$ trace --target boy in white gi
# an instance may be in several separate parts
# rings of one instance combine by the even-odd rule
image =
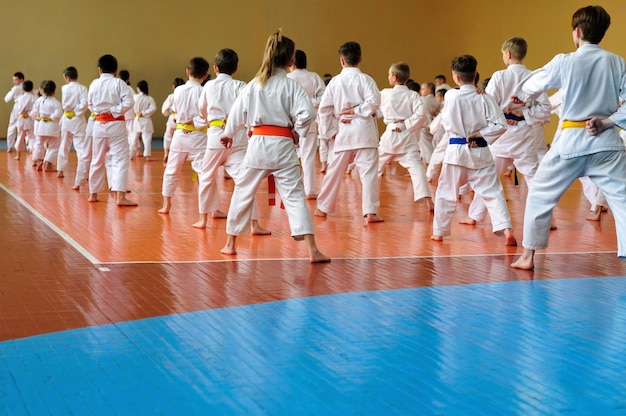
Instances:
[[[488,83],[485,92],[493,97],[504,113],[507,123],[507,130],[489,147],[495,161],[496,170],[499,176],[505,172],[509,166],[514,165],[518,172],[524,175],[527,185],[530,186],[539,162],[533,127],[549,121],[551,110],[550,102],[545,94],[541,94],[536,100],[520,110],[513,110],[509,109],[511,95],[519,82],[531,73],[522,62],[527,53],[527,41],[520,37],[514,37],[503,42],[501,49],[503,61],[507,68],[494,73]],[[467,217],[461,223],[473,225],[483,220],[486,214],[485,206],[481,198],[475,197],[470,205]]]
[[[192,169],[200,175],[206,149],[207,139],[207,132],[206,121],[202,119],[199,113],[199,100],[202,90],[202,84],[208,76],[209,64],[203,57],[194,57],[190,61],[186,70],[188,81],[174,90],[174,105],[176,109],[177,125],[172,140],[164,173],[162,186],[163,206],[157,211],[162,214],[169,214],[171,207],[171,199],[177,188],[180,178],[183,165],[187,160],[191,161]]]
[[[24,81],[24,74],[21,72],[16,72],[13,76],[13,86],[5,96],[4,99],[6,103],[13,103],[12,112],[11,110],[7,132],[7,152],[11,153],[14,148],[17,136],[17,124],[19,116],[15,108],[15,103],[18,98],[23,92],[22,85]]]
[[[426,178],[424,168],[420,159],[420,150],[418,136],[422,127],[427,121],[428,116],[424,113],[424,106],[418,93],[410,89],[405,85],[410,76],[410,69],[407,63],[398,62],[391,65],[388,72],[388,81],[393,88],[389,88],[381,90],[381,103],[380,108],[386,128],[380,140],[379,153],[379,176],[382,176],[383,170],[386,164],[398,162],[409,171],[413,185],[414,202],[424,199],[429,211],[433,211],[433,203],[430,190]]]
[[[143,145],[143,156],[146,162],[150,162],[152,137],[154,130],[153,123],[151,117],[156,111],[156,104],[154,99],[149,94],[149,87],[147,81],[142,80],[137,83],[137,93],[134,97],[135,102],[134,109],[134,122],[133,131],[134,143],[130,145],[131,153],[131,160],[135,156],[141,156],[139,141],[140,135]]]
[[[124,115],[134,104],[133,96],[130,92],[125,82],[115,77],[118,67],[116,58],[111,55],[104,55],[98,59],[98,65],[100,77],[91,82],[88,92],[88,107],[95,116],[92,134],[92,159],[89,174],[89,202],[99,202],[98,193],[105,190],[105,172],[111,193],[116,194],[117,206],[137,206],[135,202],[129,200],[125,197],[126,192],[130,159],[127,130]],[[110,165],[106,168],[107,158]]]
[[[446,95],[446,103],[440,115],[442,124],[449,141],[445,154],[435,198],[435,207],[432,240],[442,241],[444,236],[450,235],[451,223],[456,209],[460,187],[467,182],[479,197],[484,200],[492,220],[493,232],[504,231],[505,245],[514,247],[517,243],[512,231],[512,225],[502,186],[495,169],[493,158],[487,146],[489,142],[494,142],[506,129],[506,120],[502,111],[490,95],[477,93],[475,83],[477,61],[472,55],[463,55],[453,59],[451,65],[453,80],[461,88],[448,91]]]
[[[216,180],[219,172],[219,168],[223,166],[226,171],[234,180],[236,184],[248,143],[248,137],[245,129],[241,129],[233,138],[233,142],[229,148],[225,148],[221,142],[221,137],[228,119],[230,111],[237,97],[245,86],[245,82],[233,79],[232,75],[238,70],[238,55],[234,50],[226,48],[221,50],[216,54],[214,68],[216,78],[207,82],[204,86],[199,100],[199,110],[200,116],[205,122],[208,127],[207,136],[207,146],[199,178],[198,193],[198,202],[200,218],[192,227],[202,229],[206,228],[209,213],[215,218],[226,218],[226,214],[219,210],[220,197]],[[264,229],[258,225],[258,215],[255,202],[253,207],[251,231],[253,235],[270,235],[270,231]]]
[[[33,105],[31,115],[35,120],[34,132],[36,137],[35,141],[37,143],[33,152],[33,159],[37,161],[37,171],[55,172],[54,165],[57,159],[60,143],[60,129],[59,122],[62,116],[63,112],[61,104],[55,97],[56,89],[56,85],[53,81],[48,80],[42,82],[40,89],[42,96],[37,99]]]
[[[319,139],[318,138],[318,128],[315,118],[311,123],[306,137],[299,137],[298,151],[301,161],[305,191],[308,199],[316,199],[317,195],[315,188],[315,162]],[[310,98],[314,108],[317,110],[326,86],[320,76],[314,72],[310,72],[306,69],[307,63],[307,58],[305,52],[301,50],[297,50],[295,54],[295,59],[294,63],[290,68],[291,72],[287,74],[288,77],[298,82],[303,88]]]
[[[163,161],[163,165],[166,166],[170,147],[173,134],[176,129],[176,112],[173,106],[173,99],[174,97],[173,90],[180,85],[184,85],[185,81],[181,78],[175,78],[173,82],[173,87],[172,91],[164,101],[161,108],[162,114],[167,118],[165,131],[163,137],[163,146],[164,152]]]
[[[25,143],[28,143],[29,149],[34,143],[34,120],[30,115],[37,97],[33,92],[33,82],[28,80],[23,82],[23,93],[17,99],[15,103],[15,108],[18,115],[17,128],[17,138],[14,146],[17,153],[14,160],[19,160],[21,153],[25,147]]]
[[[71,66],[64,70],[63,74],[66,84],[61,87],[62,97],[63,116],[61,119],[61,142],[57,159],[57,177],[62,178],[67,167],[70,149],[73,143],[76,150],[78,161],[77,172],[77,176],[85,177],[89,167],[87,156],[91,151],[91,143],[87,144],[85,136],[86,132],[86,118],[88,90],[84,85],[78,83],[78,72],[75,67]],[[89,152],[87,152],[86,146],[89,146]]]
[[[331,79],[322,98],[319,109],[319,132],[321,137],[335,138],[331,156],[329,155],[327,172],[323,179],[315,213],[316,216],[324,217],[335,211],[338,196],[344,173],[352,161],[358,170],[362,185],[362,213],[368,223],[384,221],[378,214],[380,203],[379,197],[378,156],[379,139],[375,115],[380,105],[380,92],[372,77],[361,72],[359,65],[361,61],[361,46],[356,42],[346,42],[339,48],[340,60],[342,67],[341,73]]]
[[[520,106],[542,93],[555,88],[559,89],[563,100],[558,136],[538,168],[528,194],[524,219],[523,255],[510,266],[522,269],[533,269],[535,250],[547,248],[552,211],[562,195],[577,178],[587,176],[602,190],[614,215],[618,245],[618,258],[626,258],[626,159],[624,145],[615,126],[626,127],[626,106],[619,101],[626,99],[626,64],[621,57],[602,49],[599,44],[610,24],[610,15],[600,6],[588,6],[578,9],[572,16],[572,37],[577,50],[573,53],[557,55],[547,64],[521,83],[512,102]]]
[[[425,112],[428,117],[426,124],[422,128],[419,136],[420,150],[422,160],[425,164],[429,164],[435,147],[437,143],[433,140],[433,136],[430,130],[430,124],[440,112],[442,107],[441,103],[435,98],[435,84],[432,82],[426,82],[421,84],[420,89],[420,96],[424,105]]]
[[[222,137],[222,142],[226,148],[231,147],[238,131],[247,128],[251,129],[251,135],[243,166],[236,180],[227,219],[227,242],[220,252],[227,255],[236,255],[236,238],[249,228],[256,192],[262,180],[271,174],[287,211],[292,238],[306,241],[311,263],[329,262],[330,258],[320,252],[316,245],[311,215],[306,202],[301,170],[295,148],[295,142],[298,136],[305,136],[311,122],[315,116],[315,111],[304,89],[295,81],[288,78],[286,71],[294,61],[295,43],[279,31],[270,36],[267,42],[262,63],[257,75],[245,88],[234,103]]]

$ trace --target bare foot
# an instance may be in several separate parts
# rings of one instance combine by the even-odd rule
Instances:
[[[517,241],[515,237],[511,234],[509,234],[505,233],[505,246],[517,246]]]
[[[260,226],[261,225],[255,224],[257,225],[252,225],[251,230],[251,235],[256,236],[258,236],[271,235],[271,231]]]
[[[51,162],[44,162],[43,167],[43,171],[48,172],[57,172],[57,170],[56,170]]]
[[[534,270],[534,251],[532,250],[524,249],[522,256],[516,261],[511,264],[511,267],[514,268],[528,270]]]
[[[20,153],[19,150],[14,158],[16,160],[20,160]]]
[[[79,191],[80,190],[80,186],[79,185],[75,185],[71,187],[71,190]]]
[[[202,219],[200,220],[199,220],[195,223],[192,224],[192,227],[198,229],[206,229],[207,225],[206,219]]]
[[[212,212],[212,218],[215,219],[223,219],[227,218],[227,214],[219,210]]]
[[[122,207],[127,207],[138,206],[138,203],[129,200],[123,195],[125,194],[120,194],[124,196],[120,197],[118,195],[117,204],[118,206]]]
[[[99,202],[99,200],[97,194],[98,193],[93,193],[89,195],[88,202]]]
[[[322,162],[321,165],[320,173],[323,174],[325,174],[327,170],[327,162]]]
[[[433,211],[434,213],[434,203],[432,198],[430,197],[426,197],[425,200],[427,208],[428,211],[432,213]]]
[[[158,213],[163,214],[169,214],[170,208],[166,206],[163,206],[162,208],[158,210]]]
[[[431,240],[436,241],[441,241],[439,242],[443,241],[443,237],[441,236],[435,235],[431,235]]]
[[[235,247],[236,241],[236,236],[231,235],[227,235],[227,240],[225,245],[220,251],[221,254],[230,255],[237,255]]]
[[[311,253],[310,258],[310,263],[326,263],[331,261],[330,257],[327,256],[322,253],[318,250],[314,253]]]
[[[164,197],[163,207],[158,210],[158,213],[163,214],[169,214],[171,207],[171,197]]]
[[[315,194],[309,194],[311,195],[307,195],[306,198],[308,200],[315,200],[317,199],[317,195]]]
[[[550,228],[551,232],[552,230],[556,230],[557,228],[557,224],[556,226],[555,222],[551,222]]]
[[[376,214],[366,214],[366,223],[373,223],[384,222],[384,219],[380,217]]]
[[[320,208],[316,208],[316,210],[314,212],[314,216],[323,217],[327,217],[327,214],[319,209]]]
[[[58,171],[57,174],[57,178],[64,178],[64,176],[63,171]]]
[[[463,224],[472,225],[476,225],[476,221],[468,216],[466,216],[466,217],[459,221],[459,223]]]
[[[594,211],[593,211],[589,214],[586,216],[586,220],[593,221],[599,221],[601,220],[602,206],[598,205],[597,205]]]

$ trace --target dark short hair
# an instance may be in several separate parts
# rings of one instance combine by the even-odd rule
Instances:
[[[477,60],[473,56],[469,55],[462,55],[454,58],[451,63],[451,70],[458,76],[461,81],[469,83],[470,82],[475,82],[477,64]]]
[[[233,50],[228,48],[224,48],[217,53],[215,57],[215,65],[221,73],[231,75],[237,70],[238,66],[238,54]]]
[[[98,66],[102,71],[104,73],[115,73],[117,70],[118,63],[116,58],[112,55],[108,54],[100,57],[98,61]]]
[[[126,82],[130,79],[130,74],[128,70],[121,70],[119,73],[119,78]]]
[[[205,59],[201,57],[193,57],[189,62],[188,67],[190,75],[195,78],[201,78],[208,74],[209,66],[209,62]]]
[[[44,94],[48,96],[56,92],[56,84],[51,80],[46,80],[48,81],[44,81],[42,86]]]
[[[23,73],[18,71],[19,72],[14,73],[14,75],[13,76],[17,78],[22,80],[24,79],[24,75]]]
[[[75,80],[78,79],[78,72],[76,68],[72,66],[68,67],[63,71],[64,78],[65,77],[67,77],[71,79],[71,80]]]
[[[434,79],[441,79],[445,84],[446,80],[446,76],[442,74],[441,74],[434,76]]]
[[[600,43],[611,23],[610,16],[602,6],[588,6],[579,9],[572,15],[572,30],[579,28],[582,32],[582,39],[594,44]]]
[[[177,77],[177,78],[174,79],[173,84],[173,85],[175,88],[181,85],[185,84],[185,80],[182,78]]]
[[[28,80],[24,81],[24,82],[22,86],[23,90],[27,92],[31,92],[32,91],[34,86],[32,81]]]
[[[295,55],[295,64],[296,68],[301,69],[305,69],[307,66],[307,57],[305,52],[301,50],[296,50]]]
[[[354,66],[359,64],[362,55],[361,50],[359,43],[353,41],[349,41],[340,46],[339,51],[338,51],[340,55],[348,65]]]

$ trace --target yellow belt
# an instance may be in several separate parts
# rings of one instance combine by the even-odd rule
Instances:
[[[561,125],[561,129],[574,128],[586,128],[586,121],[577,121],[563,120]]]
[[[74,115],[76,115],[74,111],[65,111],[64,114],[67,118],[72,118],[76,116]]]
[[[46,117],[37,117],[36,119],[37,121],[48,122],[52,122],[53,120],[52,118]]]
[[[136,112],[135,117],[138,118],[142,117],[142,113],[137,113]]]
[[[183,130],[188,132],[199,131],[204,133],[208,132],[206,127],[200,128],[202,129],[197,129],[193,124],[177,123],[176,129]]]
[[[214,127],[218,127],[222,128],[225,126],[226,122],[227,121],[223,120],[216,119],[210,121],[209,126]]]
[[[95,119],[96,118],[96,114],[95,113],[91,113],[90,115],[90,119],[91,118]]]

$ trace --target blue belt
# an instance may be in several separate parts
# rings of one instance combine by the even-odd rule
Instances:
[[[510,113],[505,113],[505,118],[508,120],[523,121],[526,119],[522,116],[518,116],[514,114]]]
[[[462,137],[453,137],[449,139],[449,144],[467,144],[468,142],[466,138]],[[489,145],[488,144],[484,138],[480,137],[481,138],[473,138],[469,139],[470,142],[474,142],[476,143],[478,147],[486,147]]]

